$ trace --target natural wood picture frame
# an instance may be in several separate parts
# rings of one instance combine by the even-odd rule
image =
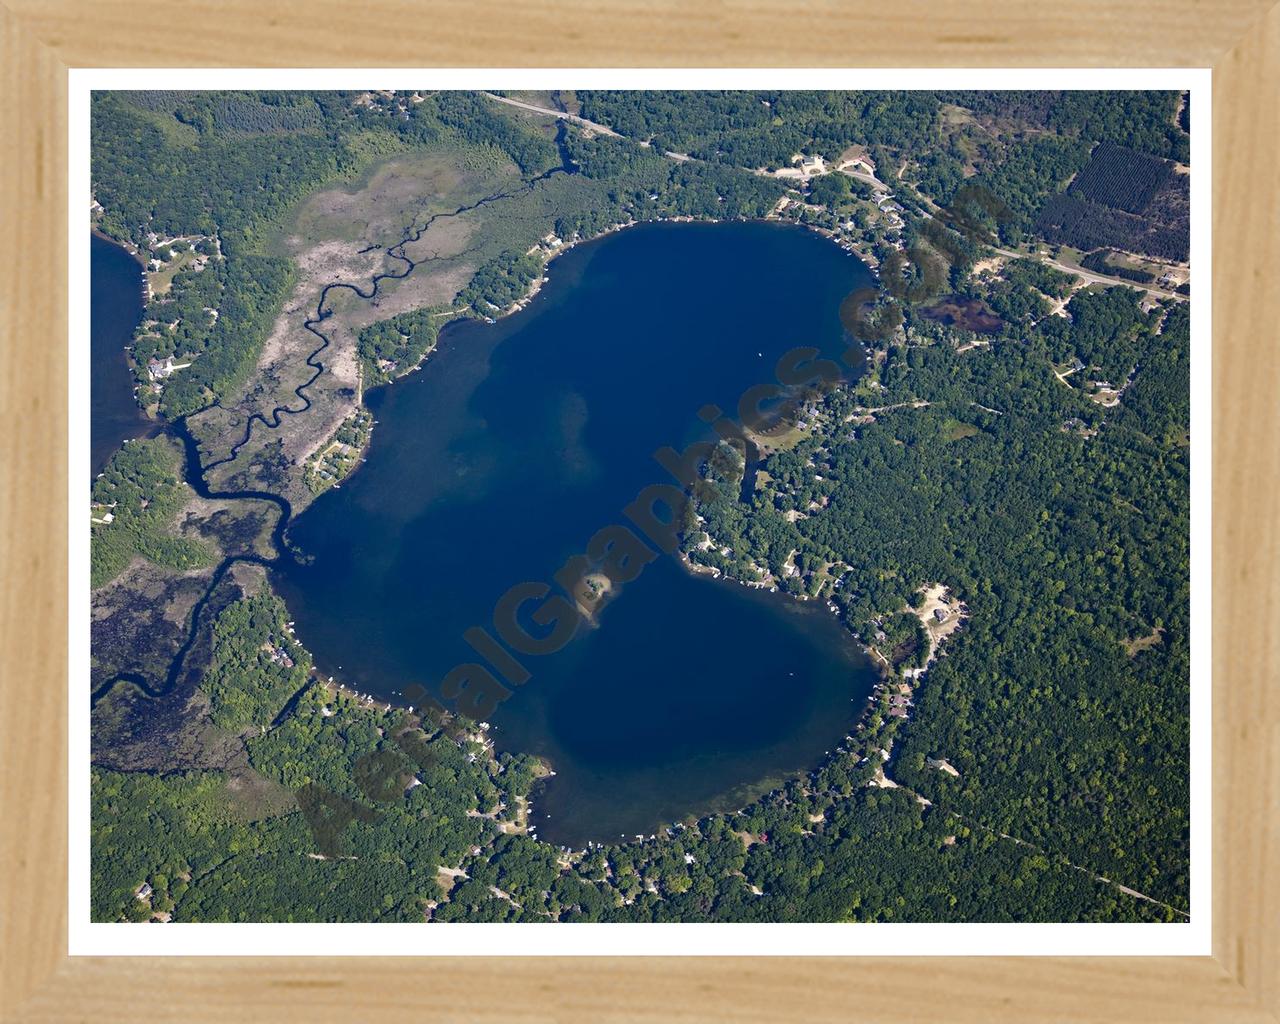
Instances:
[[[1234,0],[1208,7],[1182,0],[1114,5],[1084,0],[1068,7],[990,3],[855,5],[816,0],[772,7],[740,2],[695,6],[663,0],[630,9],[565,0],[517,10],[495,3],[316,2],[129,5],[58,0],[6,0],[0,11],[4,279],[0,285],[2,452],[0,459],[0,651],[5,689],[0,705],[0,1007],[5,1021],[184,1019],[415,1020],[847,1019],[864,1011],[895,1020],[1280,1021],[1280,703],[1272,687],[1280,671],[1277,498],[1280,367],[1270,350],[1280,306],[1270,271],[1280,259],[1280,123],[1280,9],[1267,0]],[[1213,785],[1213,956],[1200,958],[538,959],[72,958],[67,955],[67,601],[67,485],[67,69],[75,66],[212,66],[825,66],[1213,67],[1214,71],[1214,509],[1214,742]]]

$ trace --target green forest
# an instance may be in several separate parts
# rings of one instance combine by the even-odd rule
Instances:
[[[869,640],[928,582],[945,582],[967,605],[972,617],[946,655],[931,669],[892,769],[896,780],[1004,832],[1053,848],[1149,894],[1185,908],[1188,890],[1189,468],[1189,317],[1184,304],[1141,313],[1135,292],[1120,288],[1074,296],[1066,318],[1047,317],[1026,339],[958,352],[948,343],[892,345],[875,377],[828,397],[813,417],[821,427],[797,447],[764,460],[766,484],[743,503],[734,480],[722,481],[698,510],[704,523],[686,534],[687,556],[744,579],[771,572],[785,590],[830,600],[857,635]],[[1074,357],[1116,382],[1135,374],[1120,406],[1108,409],[1054,376],[1052,364]],[[948,758],[961,772],[958,780],[924,767],[926,758]],[[793,550],[800,574],[786,576],[784,562]],[[1130,654],[1134,641],[1154,634],[1159,641]],[[868,417],[859,410],[908,403]],[[704,533],[718,546],[702,550]]]
[[[209,699],[211,720],[220,728],[233,731],[254,727],[261,729],[269,725],[291,696],[307,683],[310,671],[310,658],[291,635],[285,623],[287,612],[280,599],[268,593],[233,604],[223,611],[213,626],[212,657],[200,686]]]
[[[262,647],[286,636],[283,607],[274,599],[253,598],[228,606],[215,625],[213,662],[227,669],[216,684],[217,706],[239,708],[228,725],[246,726],[249,773],[183,772],[162,776],[94,769],[92,914],[95,920],[254,921],[859,921],[1160,920],[1163,915],[1068,866],[1062,857],[1016,845],[943,809],[926,809],[903,791],[866,789],[880,745],[892,737],[892,726],[868,731],[826,765],[737,813],[674,825],[655,841],[598,847],[571,856],[509,828],[519,816],[511,813],[534,790],[539,766],[526,756],[494,755],[468,722],[419,719],[312,683],[280,715],[289,686]]]
[[[576,183],[542,192],[548,227],[562,238],[589,237],[622,223],[679,217],[725,219],[765,217],[795,185],[751,171],[787,167],[796,155],[821,155],[833,163],[853,147],[875,165],[908,213],[907,235],[935,202],[1011,245],[1040,232],[1056,242],[1085,248],[1128,247],[1176,258],[1185,257],[1186,175],[1171,173],[1172,161],[1186,161],[1189,136],[1174,116],[1182,100],[1177,93],[721,92],[579,92],[575,94],[583,115],[615,127],[625,139],[593,136],[566,125],[562,147]],[[100,230],[155,257],[193,245],[207,262],[178,272],[169,293],[153,297],[133,348],[141,402],[175,418],[214,404],[244,384],[294,277],[288,261],[263,247],[296,202],[325,184],[350,178],[382,156],[423,147],[474,146],[504,155],[531,181],[557,165],[561,158],[546,132],[475,93],[445,92],[381,95],[335,92],[151,92],[94,94],[92,167]],[[504,252],[481,266],[458,300],[485,315],[511,307],[538,275],[535,258],[520,250]],[[866,210],[849,199],[868,195],[869,185],[835,173],[814,180],[793,215],[805,222],[833,228],[837,211],[866,228]],[[191,365],[153,388],[147,360],[171,357]],[[673,161],[666,151],[693,157]]]
[[[434,348],[441,326],[446,322],[449,311],[430,307],[424,307],[370,325],[360,330],[357,343],[357,351],[361,364],[362,379],[367,387],[387,382],[412,369]]]
[[[1180,908],[1187,904],[1187,371],[1190,335],[1185,305],[1140,318],[1132,294],[1120,289],[1072,300],[1112,299],[1102,320],[1113,339],[1124,322],[1142,367],[1119,408],[1105,410],[1053,378],[1051,341],[1041,334],[960,354],[942,342],[890,347],[876,377],[824,398],[813,437],[763,465],[770,480],[743,509],[734,486],[703,509],[710,530],[773,571],[782,548],[799,548],[809,583],[859,632],[882,629],[888,645],[912,641],[914,619],[902,614],[923,582],[944,580],[967,605],[970,617],[918,692],[911,722],[890,718],[883,692],[871,705],[863,728],[821,768],[735,814],[675,824],[655,841],[593,848],[569,857],[514,830],[522,800],[536,797],[537,763],[491,752],[469,722],[417,718],[307,681],[306,658],[289,637],[283,604],[270,597],[231,604],[214,623],[212,669],[204,684],[216,723],[244,732],[254,783],[212,772],[155,777],[97,771],[95,789],[95,916],[106,921],[169,914],[174,920],[839,921],[1164,920],[1170,912],[1128,897],[1068,865],[1081,864]],[[871,393],[879,403],[929,401],[849,427],[846,418]],[[926,809],[906,790],[870,788],[884,749],[894,751],[884,771],[932,802]],[[780,512],[824,498],[827,506],[792,524]],[[1075,420],[1100,428],[1088,439],[1063,426]],[[956,777],[929,767],[939,757],[956,767]],[[163,827],[163,843],[143,840]]]
[[[192,495],[181,479],[181,450],[167,437],[129,442],[111,456],[111,460],[92,488],[91,586],[94,590],[118,576],[135,555],[172,570],[187,570],[211,564],[213,555],[203,543],[175,535],[175,514]]]
[[[527,293],[532,282],[541,277],[543,269],[543,259],[540,253],[524,253],[508,251],[481,267],[458,298],[461,303],[472,308],[478,314],[484,316],[504,312]]]
[[[93,196],[102,209],[96,228],[161,260],[192,245],[208,259],[204,267],[178,270],[171,290],[150,300],[132,353],[144,406],[158,400],[159,412],[174,419],[210,406],[242,386],[255,364],[263,342],[294,280],[290,261],[266,251],[265,243],[299,201],[328,183],[350,178],[382,156],[426,146],[481,144],[512,159],[526,174],[540,173],[557,162],[554,144],[537,132],[515,122],[475,95],[444,92],[399,110],[357,102],[359,94],[343,92],[209,92],[146,91],[95,93],[91,111]],[[146,363],[172,355],[189,366],[153,389]]]
[[[240,254],[232,258],[215,256],[203,270],[186,269],[175,275],[170,293],[153,298],[148,304],[134,346],[134,359],[144,401],[155,390],[160,411],[168,418],[176,418],[206,407],[216,398],[228,394],[247,379],[255,365],[261,338],[265,336],[293,279],[290,266],[284,260],[253,254]],[[148,361],[170,357],[192,364],[161,385],[148,385]]]
[[[791,90],[768,92],[576,92],[584,117],[609,125],[636,142],[649,143],[652,150],[678,152],[718,165],[770,170],[788,167],[796,155],[821,156],[833,164],[853,146],[868,154],[886,185],[895,189],[912,186],[939,204],[948,205],[963,187],[983,189],[996,197],[1013,215],[1002,219],[999,232],[1006,243],[1022,240],[1043,204],[1062,191],[1087,162],[1098,143],[1127,147],[1148,165],[1189,159],[1189,135],[1174,119],[1181,100],[1175,92],[1036,92],[967,93],[947,92],[819,92]]]
[[[452,147],[502,156],[529,188],[517,213],[500,219],[451,303],[416,309],[360,329],[356,348],[365,387],[387,383],[421,363],[453,316],[500,316],[544,273],[546,253],[527,249],[549,231],[569,242],[637,221],[763,219],[788,200],[786,217],[868,245],[884,286],[869,316],[844,321],[871,350],[866,375],[823,394],[803,394],[800,439],[760,461],[755,491],[743,497],[744,461],[723,447],[684,523],[681,556],[741,581],[769,581],[799,599],[827,602],[854,635],[887,654],[887,670],[857,730],[822,764],[737,812],[672,823],[653,840],[564,851],[525,834],[546,766],[527,754],[497,753],[477,723],[376,704],[320,679],[269,585],[246,585],[205,612],[177,729],[197,729],[230,754],[196,769],[125,772],[94,763],[92,796],[92,918],[99,921],[1165,921],[1189,910],[1190,309],[1126,287],[1093,287],[1032,257],[973,272],[993,243],[1080,247],[1084,267],[1138,280],[1107,261],[1110,249],[1186,257],[1187,103],[1177,92],[575,92],[577,109],[625,138],[536,123],[474,92],[154,92],[94,94],[91,166],[101,231],[176,270],[168,290],[151,298],[132,346],[141,402],[173,420],[220,403],[246,384],[295,273],[267,244],[301,199],[394,153]],[[178,444],[164,436],[125,444],[92,487],[92,587],[117,579],[135,556],[176,573],[213,564],[211,546],[179,534],[178,513],[189,500]],[[942,583],[966,614],[936,660],[914,609],[925,586]],[[835,162],[854,152],[877,177],[776,178],[799,155]],[[906,669],[926,669],[905,717],[887,682]],[[887,221],[871,179],[891,188],[901,220]],[[363,445],[371,425],[360,418],[336,439]],[[1160,903],[1134,899],[1097,876],[1140,890]],[[976,318],[938,316],[937,299]]]

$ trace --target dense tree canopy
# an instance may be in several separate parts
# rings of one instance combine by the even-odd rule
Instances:
[[[841,752],[824,767],[736,813],[675,826],[654,841],[598,847],[569,856],[522,833],[520,809],[536,783],[536,764],[524,756],[493,755],[464,722],[432,723],[395,709],[388,712],[317,684],[304,691],[272,727],[248,740],[251,770],[155,775],[95,770],[93,782],[93,916],[94,920],[255,921],[636,921],[1159,920],[1148,906],[1067,866],[1063,859],[1006,841],[947,812],[929,812],[904,792],[865,789],[879,735]],[[252,622],[251,632],[284,630],[273,600],[254,599],[229,607],[219,626]],[[226,685],[261,695],[260,666],[251,662],[227,672]]]
[[[1124,894],[1101,875],[1184,911],[1188,907],[1189,453],[1189,319],[1186,304],[1144,302],[1129,288],[1072,291],[1075,279],[1030,258],[973,273],[986,242],[1018,243],[1042,232],[1057,241],[1180,251],[1187,113],[1176,93],[578,92],[582,114],[623,134],[622,140],[561,124],[556,136],[475,93],[187,93],[96,94],[93,103],[93,177],[102,230],[174,269],[170,290],[152,298],[133,347],[143,396],[175,418],[212,404],[243,384],[293,278],[287,262],[264,251],[263,239],[298,199],[390,152],[445,144],[485,152],[538,188],[538,228],[569,240],[641,220],[761,218],[792,199],[790,216],[823,228],[873,232],[887,293],[861,326],[875,350],[865,380],[803,399],[804,428],[751,469],[726,445],[704,467],[711,485],[684,522],[683,556],[743,581],[765,581],[799,598],[827,601],[852,632],[884,653],[890,675],[924,667],[906,718],[896,687],[879,686],[858,729],[822,764],[736,812],[672,825],[650,841],[562,851],[526,833],[544,766],[531,756],[495,753],[484,731],[462,719],[378,705],[319,680],[268,588],[214,608],[200,634],[197,693],[185,711],[235,752],[219,770],[93,774],[93,915],[95,920],[262,921],[1027,921],[1166,920],[1174,911]],[[93,585],[111,580],[136,555],[178,571],[209,563],[212,555],[173,524],[186,495],[178,447],[164,437],[124,447],[94,486]],[[514,229],[489,247],[451,305],[414,310],[360,330],[357,345],[365,383],[383,383],[420,362],[451,312],[495,316],[523,297],[543,271],[544,254]],[[901,217],[889,231],[871,185],[836,172],[804,182],[768,175],[799,155],[837,160],[852,148],[892,192]],[[965,615],[938,659],[916,609],[928,585],[944,584]],[[997,323],[981,337],[921,314],[942,289]],[[168,358],[190,366],[153,373]]]
[[[922,585],[943,581],[967,604],[971,617],[946,657],[932,667],[893,771],[898,779],[996,828],[1043,845],[1180,906],[1187,902],[1187,747],[1189,612],[1188,320],[1184,306],[1141,314],[1133,291],[1120,288],[1074,296],[1064,318],[1047,316],[1028,338],[959,353],[949,344],[889,348],[875,385],[833,395],[813,417],[822,427],[797,447],[763,462],[765,486],[743,503],[735,486],[718,487],[688,541],[688,556],[749,579],[763,569],[796,594],[823,594],[862,638],[894,633],[894,616]],[[1130,383],[1118,405],[1107,407],[1053,374],[1053,363],[1077,355],[1090,375]],[[925,768],[925,757],[947,757],[961,772],[959,780]],[[785,560],[794,550],[801,573],[787,577]],[[866,415],[859,410],[873,403],[893,410]]]
[[[135,555],[171,569],[186,570],[209,564],[213,555],[202,542],[176,535],[175,515],[191,493],[181,479],[181,450],[167,438],[157,438],[129,442],[115,453],[93,487],[91,559],[91,587],[98,588],[116,577]]]

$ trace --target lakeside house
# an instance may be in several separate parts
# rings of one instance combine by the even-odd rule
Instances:
[[[820,155],[812,156],[806,156],[802,154],[797,154],[792,157],[792,163],[797,164],[801,174],[806,177],[826,174],[826,169],[825,159]]]
[[[154,358],[148,359],[147,368],[150,379],[154,382],[164,379],[172,375],[175,371],[189,367],[192,363],[175,363],[173,356],[169,356],[163,361]]]
[[[282,647],[278,647],[269,640],[261,644],[261,649],[268,654],[271,661],[288,669],[294,667],[294,661],[290,656]]]

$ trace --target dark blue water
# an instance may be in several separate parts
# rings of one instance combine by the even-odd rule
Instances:
[[[125,351],[144,309],[142,290],[142,267],[130,253],[107,240],[91,234],[91,467],[93,474],[98,474],[125,439],[149,435],[157,425],[146,418],[136,404],[133,394],[134,379],[126,360]]]
[[[493,325],[472,322],[448,327],[424,370],[368,397],[377,422],[366,466],[295,520],[290,537],[313,560],[277,571],[274,578],[320,667],[361,690],[394,698],[411,682],[434,688],[451,667],[477,658],[460,636],[471,625],[491,627],[494,603],[514,583],[547,580],[602,527],[625,521],[622,510],[645,485],[670,480],[651,456],[662,445],[681,446],[706,431],[695,412],[710,401],[732,411],[746,388],[772,382],[777,356],[798,345],[817,345],[833,358],[846,347],[837,309],[844,296],[870,281],[863,265],[817,235],[797,228],[765,224],[641,226],[573,250],[551,265],[551,280],[527,311]],[[535,801],[539,835],[571,845],[651,831],[663,822],[740,804],[751,792],[815,763],[847,732],[874,680],[874,670],[825,608],[688,574],[673,558],[662,556],[611,600],[598,618],[557,655],[522,658],[533,677],[490,717],[500,748],[544,754],[558,772]]]

